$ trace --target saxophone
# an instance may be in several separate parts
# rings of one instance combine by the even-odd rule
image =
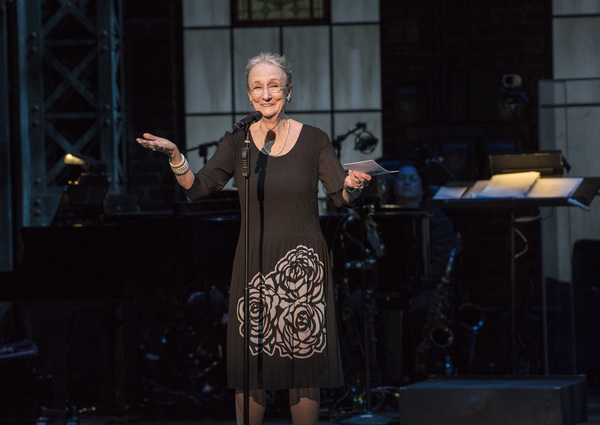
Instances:
[[[438,369],[440,360],[436,358],[440,351],[435,348],[444,349],[450,346],[454,341],[454,334],[450,326],[450,320],[448,315],[450,311],[450,303],[448,293],[448,287],[457,249],[453,248],[450,254],[444,274],[436,287],[436,294],[434,299],[428,308],[427,315],[422,338],[415,351],[415,373],[419,376],[425,375],[429,364],[433,363]],[[445,362],[448,363],[450,359],[446,357]]]

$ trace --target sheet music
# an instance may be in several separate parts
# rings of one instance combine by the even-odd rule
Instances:
[[[539,172],[532,171],[530,172],[525,172],[493,175],[486,187],[476,196],[479,198],[496,198],[525,197],[539,178],[540,174]]]
[[[474,184],[468,191],[464,196],[464,199],[476,199],[481,191],[486,187],[489,182],[489,180],[479,180],[474,183]]]
[[[453,187],[442,186],[438,190],[433,197],[433,199],[461,199],[468,187]]]
[[[506,198],[529,198],[533,199],[546,198],[568,198],[574,193],[584,180],[582,177],[570,178],[555,177],[539,178],[535,178],[535,174],[540,174],[533,171],[533,175],[525,176],[516,176],[513,174],[523,174],[517,173],[502,175],[500,176],[508,176],[513,178],[506,178],[476,181],[471,187],[465,186],[441,186],[432,199],[440,200],[465,199]]]
[[[535,184],[527,195],[527,198],[544,198],[567,197],[571,196],[579,186],[583,180],[583,178],[542,178],[537,180]]]

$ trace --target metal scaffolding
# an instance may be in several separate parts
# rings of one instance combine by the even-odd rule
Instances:
[[[66,183],[72,177],[70,167],[64,160],[66,153],[105,164],[110,193],[119,193],[124,182],[123,149],[123,75],[121,63],[122,51],[122,0],[29,0],[16,3],[17,12],[19,77],[19,102],[23,204],[23,226],[48,226],[56,213]]]
[[[11,154],[10,146],[9,91],[8,62],[8,31],[7,27],[8,21],[6,1],[0,0],[0,162],[0,266],[0,272],[12,270],[13,264],[13,247],[12,240],[13,226],[12,203]]]

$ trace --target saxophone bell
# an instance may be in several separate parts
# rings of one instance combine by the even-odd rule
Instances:
[[[483,326],[485,317],[484,312],[482,307],[477,304],[470,302],[466,302],[459,307],[457,315],[459,323],[465,328],[469,330],[474,332],[478,331],[481,326]]]
[[[454,332],[449,327],[445,326],[435,326],[430,329],[429,336],[431,343],[436,346],[440,348],[444,348],[448,347],[453,344],[454,340]]]

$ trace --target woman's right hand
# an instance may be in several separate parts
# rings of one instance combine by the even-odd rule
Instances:
[[[156,136],[149,133],[144,133],[142,138],[138,138],[136,139],[139,144],[145,148],[155,151],[161,152],[169,156],[172,163],[177,164],[181,162],[180,153],[177,147],[174,143],[167,139]]]

